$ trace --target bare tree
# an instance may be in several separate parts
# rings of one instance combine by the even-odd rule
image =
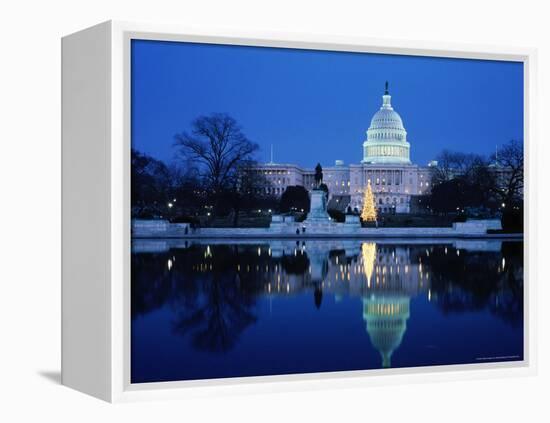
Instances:
[[[243,133],[240,126],[235,119],[226,114],[215,113],[208,116],[202,116],[194,120],[191,125],[192,129],[190,133],[184,132],[175,136],[176,145],[183,156],[197,164],[202,176],[211,190],[216,193],[235,186],[238,178],[238,171],[241,166],[250,160],[252,156],[259,148],[257,144],[249,140]]]
[[[470,154],[459,152],[455,152],[447,150],[443,150],[437,157],[438,166],[433,169],[433,183],[437,184],[449,181],[458,177],[469,178],[481,168],[486,166],[487,162],[481,156],[474,154]]]
[[[497,174],[495,178],[495,184],[493,188],[494,191],[501,201],[507,205],[511,205],[523,198],[524,174],[524,157],[523,144],[521,141],[511,140],[496,154],[492,156],[496,166],[494,170]]]
[[[168,200],[172,193],[172,177],[170,169],[163,162],[133,149],[131,151],[131,179],[132,201],[132,217],[141,217],[144,215],[161,215],[165,213]]]

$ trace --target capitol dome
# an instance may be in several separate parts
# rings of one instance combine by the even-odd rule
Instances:
[[[376,112],[371,121],[369,129],[371,131],[380,131],[388,130],[393,131],[393,130],[398,131],[399,134],[406,136],[406,132],[403,126],[402,120],[398,113],[392,108],[382,108]],[[388,105],[390,100],[388,99]],[[389,95],[386,97],[390,97]]]
[[[367,131],[367,139],[363,144],[363,151],[364,157],[362,163],[385,163],[410,164],[410,145],[407,141],[407,133],[403,125],[403,121],[397,112],[393,108],[391,104],[391,97],[389,93],[388,83],[386,81],[386,87],[381,108],[373,116],[370,126]]]
[[[376,297],[363,298],[363,318],[366,323],[366,329],[373,346],[380,353],[382,360],[382,367],[391,367],[391,357],[393,353],[400,345],[407,328],[407,321],[409,317],[410,298],[405,296]]]

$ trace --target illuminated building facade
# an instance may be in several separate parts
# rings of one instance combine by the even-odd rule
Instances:
[[[387,84],[382,100],[382,106],[374,115],[366,132],[367,138],[363,143],[363,158],[360,163],[347,165],[342,160],[336,160],[334,166],[323,167],[323,181],[329,188],[329,208],[336,208],[344,211],[348,206],[358,211],[362,210],[364,193],[370,180],[379,213],[411,213],[411,197],[429,194],[431,186],[431,178],[432,170],[430,166],[422,167],[412,163],[410,159],[410,145],[407,139],[407,133],[400,116],[393,108]],[[315,188],[314,169],[304,169],[292,164],[279,164],[272,161],[263,165],[256,166],[253,171],[260,173],[265,177],[266,185],[257,189],[267,194],[279,196],[283,194],[287,187],[295,185],[303,186],[309,190]]]

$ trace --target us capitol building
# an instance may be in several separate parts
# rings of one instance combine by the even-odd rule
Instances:
[[[337,159],[334,166],[323,167],[323,181],[329,188],[329,208],[336,208],[343,211],[349,206],[359,212],[362,208],[364,190],[370,181],[379,213],[409,213],[415,197],[429,194],[431,182],[431,167],[435,162],[424,168],[410,162],[410,144],[407,140],[407,134],[400,116],[392,106],[387,82],[382,101],[382,106],[374,115],[366,132],[367,138],[363,143],[363,160],[358,164],[345,165],[343,161]],[[290,186],[300,185],[310,190],[315,186],[314,169],[305,169],[292,164],[279,164],[272,161],[268,163],[256,166],[252,171],[265,175],[266,185],[258,190],[270,194],[280,196]]]

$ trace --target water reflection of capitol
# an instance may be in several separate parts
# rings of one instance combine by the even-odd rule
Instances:
[[[261,243],[257,240],[241,241],[233,244],[227,258],[236,267],[236,281],[247,280],[269,296],[291,295],[295,293],[313,293],[314,305],[321,307],[323,296],[331,295],[338,301],[345,297],[360,297],[362,302],[362,317],[371,343],[380,353],[382,366],[391,367],[392,354],[399,348],[406,333],[410,310],[411,298],[425,295],[428,301],[439,300],[435,292],[440,292],[439,287],[432,295],[431,284],[437,281],[430,273],[434,262],[441,259],[440,254],[461,256],[460,251],[501,253],[502,243],[497,240],[441,240],[427,244],[404,242],[393,240],[374,242],[354,240],[335,240],[328,239],[311,241],[271,240]],[[224,240],[207,240],[195,242],[172,240],[134,240],[132,248],[133,253],[163,253],[176,249],[194,249],[201,257],[193,263],[192,271],[200,273],[213,272],[213,254],[216,244],[226,245]],[[169,256],[167,265],[168,271],[172,268],[175,257]],[[504,270],[504,257],[501,264],[499,259],[497,273]]]
[[[362,297],[363,307],[363,317],[371,342],[381,355],[383,367],[391,367],[391,355],[400,345],[407,328],[407,323],[410,313],[410,297],[425,293],[430,299],[429,280],[429,273],[424,271],[422,264],[422,255],[417,254],[412,258],[410,246],[388,245],[378,245],[373,242],[360,243],[352,241],[332,246],[329,254],[325,243],[309,245],[301,244],[291,246],[285,243],[271,244],[268,253],[275,257],[294,257],[298,258],[306,253],[309,260],[309,269],[302,274],[282,273],[280,269],[275,266],[267,284],[268,293],[292,293],[308,287],[313,287],[324,294],[331,293],[338,299],[345,295]],[[425,249],[424,254],[429,255],[429,249]]]

